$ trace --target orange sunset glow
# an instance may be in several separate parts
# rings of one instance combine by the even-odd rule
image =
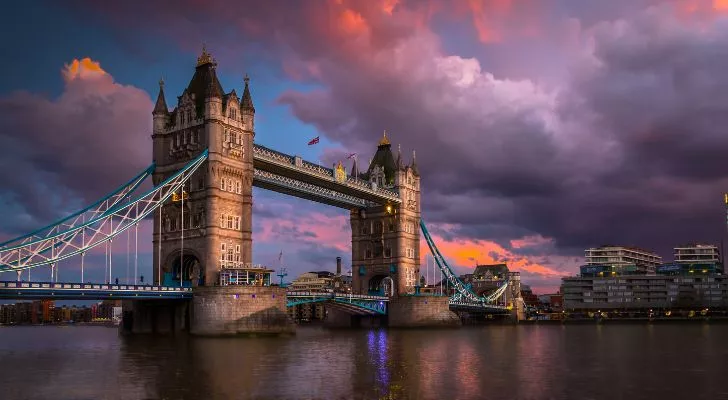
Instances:
[[[74,59],[70,64],[66,64],[62,73],[67,82],[79,78],[94,76],[102,76],[108,74],[101,67],[99,62],[94,61],[87,57],[80,60]]]

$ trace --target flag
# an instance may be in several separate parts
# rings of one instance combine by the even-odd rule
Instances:
[[[310,141],[309,140],[308,145],[313,145],[319,143],[320,138],[319,137],[318,135],[317,137],[316,137]]]
[[[348,155],[347,158],[348,159],[350,159],[356,156],[357,153],[352,153]]]
[[[280,262],[282,258],[283,252],[281,251],[279,255],[278,260]]]

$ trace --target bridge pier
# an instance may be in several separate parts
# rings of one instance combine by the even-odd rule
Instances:
[[[286,308],[286,289],[272,286],[237,286],[228,286],[196,287],[193,292],[190,332],[195,335],[212,336],[227,336],[243,334],[278,334],[295,333],[295,325],[288,315]]]
[[[462,324],[458,315],[449,310],[449,298],[444,296],[399,296],[391,299],[388,308],[389,317],[388,322],[388,326],[397,328],[434,327],[460,327]]]
[[[374,315],[365,315],[351,314],[351,313],[336,307],[331,307],[327,305],[326,308],[326,317],[324,321],[324,326],[331,329],[342,328],[379,328],[386,324],[384,316]]]
[[[122,319],[119,329],[122,334],[174,334],[178,332],[187,331],[189,327],[189,300],[122,300]]]

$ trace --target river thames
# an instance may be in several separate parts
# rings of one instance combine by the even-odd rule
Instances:
[[[300,327],[296,336],[223,339],[179,337],[120,337],[113,327],[0,327],[0,399],[489,399],[728,399],[728,383],[725,368],[728,363],[728,325],[643,325],[559,325],[466,327],[459,330],[328,330],[312,327]]]

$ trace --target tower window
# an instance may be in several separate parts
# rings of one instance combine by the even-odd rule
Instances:
[[[235,217],[234,218],[234,229],[236,230],[240,230],[240,218],[241,217],[237,216]]]
[[[227,228],[229,229],[233,229],[233,216],[228,216],[227,219]]]
[[[221,178],[220,185],[221,190],[225,191],[226,189],[226,180],[225,178]]]
[[[390,247],[386,247],[384,250],[384,257],[388,258],[392,256],[392,252]]]
[[[241,181],[238,180],[236,183],[236,193],[241,194]]]
[[[368,259],[372,258],[372,252],[371,248],[366,248],[365,253],[364,259]]]

